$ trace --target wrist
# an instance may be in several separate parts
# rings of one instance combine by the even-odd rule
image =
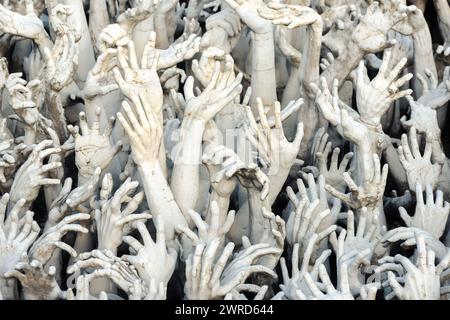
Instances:
[[[205,127],[208,120],[205,119],[196,115],[190,114],[188,113],[184,115],[181,127],[182,131],[184,129],[190,131],[190,132],[194,130],[201,130],[202,134],[205,128]]]

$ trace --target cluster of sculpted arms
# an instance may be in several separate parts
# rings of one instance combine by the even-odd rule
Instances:
[[[8,0],[0,5],[0,300],[159,300],[163,299],[242,300],[379,300],[450,299],[450,169],[447,107],[450,100],[450,6],[447,0],[356,0],[212,0],[66,0],[62,2],[37,0]]]

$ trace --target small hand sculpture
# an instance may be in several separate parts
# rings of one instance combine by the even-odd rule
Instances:
[[[448,261],[447,259],[443,261],[436,266],[435,261],[435,255],[434,251],[426,249],[425,241],[422,235],[418,234],[416,237],[417,244],[416,261],[415,265],[407,258],[399,254],[394,257],[394,261],[401,264],[401,266],[405,269],[404,282],[404,286],[401,286],[395,277],[392,271],[388,271],[388,281],[393,290],[398,298],[402,300],[440,300],[440,276],[445,269],[448,268]]]
[[[19,281],[23,289],[23,295],[26,300],[56,300],[63,297],[63,293],[58,284],[55,277],[56,273],[56,269],[54,266],[50,266],[47,272],[44,268],[43,264],[36,260],[29,261],[28,257],[24,252],[20,262],[15,265],[15,270],[7,272],[4,276],[7,278],[14,278]]]
[[[126,180],[115,193],[111,197],[111,193],[113,185],[112,176],[108,173],[103,179],[102,187],[100,192],[101,196],[101,209],[95,210],[94,215],[96,225],[99,250],[108,249],[114,252],[122,242],[122,237],[130,233],[136,221],[144,221],[151,218],[151,215],[147,213],[133,214],[144,198],[144,193],[140,192],[133,196],[132,195],[138,186],[138,182],[132,182],[131,179]]]
[[[122,148],[122,144],[119,140],[113,147],[111,144],[111,135],[114,125],[115,120],[113,117],[109,119],[109,122],[102,134],[100,131],[100,116],[101,112],[100,108],[96,108],[96,117],[90,129],[88,125],[85,112],[81,112],[79,116],[80,122],[80,127],[76,126],[69,126],[68,128],[75,140],[75,161],[79,171],[79,175],[86,179],[87,179],[93,175],[96,168],[99,167],[103,170],[107,168],[113,158]]]
[[[416,209],[413,217],[409,216],[406,210],[402,207],[399,208],[400,215],[407,227],[419,228],[429,233],[438,240],[443,235],[450,210],[450,205],[447,201],[443,202],[443,193],[439,190],[436,191],[436,197],[434,200],[433,190],[431,185],[426,185],[426,204],[423,198],[423,192],[421,183],[417,183],[415,191],[416,195]]]
[[[388,109],[393,102],[412,93],[411,89],[404,90],[400,91],[400,88],[414,76],[410,72],[398,79],[397,78],[407,61],[404,57],[392,70],[388,70],[391,54],[391,50],[386,48],[384,55],[382,64],[376,77],[370,81],[365,67],[364,62],[360,62],[359,66],[356,72],[356,79],[355,83],[357,96],[356,96],[358,111],[360,115],[360,120],[365,123],[375,126],[380,124],[381,117],[385,114]]]
[[[10,211],[8,217],[4,220],[6,207],[9,199],[9,195],[5,193],[0,200],[0,277],[3,277],[4,273],[13,270],[16,264],[20,261],[22,254],[26,254],[28,250],[38,236],[40,229],[37,223],[33,219],[34,212],[29,211],[21,218],[18,217],[24,205],[24,200],[19,201]]]
[[[81,213],[72,215],[66,217],[56,225],[48,229],[35,241],[30,249],[29,255],[33,260],[37,260],[44,265],[50,260],[55,250],[58,248],[69,253],[73,257],[77,257],[77,252],[70,246],[61,240],[68,232],[75,231],[73,232],[89,233],[88,229],[74,222],[79,222],[81,221],[88,220],[92,217],[88,214],[83,214]]]
[[[26,200],[26,207],[29,207],[38,195],[41,186],[46,185],[51,185],[60,184],[60,180],[56,179],[47,178],[48,172],[54,169],[62,166],[61,162],[54,162],[46,165],[42,164],[47,156],[61,151],[60,149],[51,147],[54,143],[50,140],[44,140],[34,147],[30,155],[23,165],[18,170],[12,186],[10,194],[12,204],[16,203],[22,198]]]
[[[377,208],[380,201],[382,201],[384,191],[386,184],[388,172],[388,166],[386,163],[381,170],[381,166],[379,158],[375,153],[372,158],[374,167],[372,177],[363,182],[362,186],[357,185],[347,172],[343,173],[343,178],[349,188],[350,194],[344,194],[338,191],[328,184],[324,187],[330,194],[339,199],[354,209],[361,209],[362,207],[373,208]]]
[[[416,133],[416,129],[412,127],[409,132],[409,135],[403,134],[401,138],[401,146],[397,149],[401,163],[406,171],[407,175],[409,188],[412,192],[415,188],[416,184],[419,183],[422,185],[430,185],[435,188],[442,169],[442,163],[432,163],[432,137],[427,135],[425,146],[425,149],[422,156],[420,151]]]
[[[178,232],[183,233],[189,238],[190,238],[195,246],[202,243],[206,245],[210,242],[215,239],[219,239],[223,243],[226,235],[229,231],[234,221],[235,213],[232,209],[225,217],[220,217],[221,214],[218,206],[216,201],[212,201],[210,205],[210,209],[211,215],[209,224],[202,220],[201,216],[193,210],[189,210],[189,214],[194,222],[197,229],[197,234],[192,231],[191,229],[186,226],[178,226]]]
[[[186,262],[186,275],[185,294],[187,299],[215,299],[223,297],[237,286],[244,283],[247,278],[253,273],[262,272],[276,278],[276,274],[271,270],[261,265],[254,265],[255,261],[268,254],[279,254],[280,250],[273,248],[266,244],[259,244],[251,246],[239,252],[230,263],[226,264],[234,249],[234,243],[231,242],[226,245],[216,262],[214,261],[218,251],[220,240],[216,239],[206,245],[202,243],[195,247],[194,253],[191,253]]]
[[[138,221],[135,225],[143,240],[143,245],[133,237],[129,236],[123,237],[123,241],[130,246],[130,252],[135,254],[123,256],[124,260],[129,262],[134,265],[143,281],[149,286],[152,281],[156,281],[157,285],[162,282],[167,285],[173,273],[177,259],[177,252],[172,248],[167,248],[166,244],[163,219],[159,216],[156,220],[155,225],[157,230],[156,241],[153,241],[144,223]]]
[[[268,174],[272,175],[277,173],[279,168],[291,167],[296,159],[299,152],[300,146],[303,136],[303,123],[300,122],[297,126],[297,132],[293,142],[289,142],[284,135],[281,117],[281,107],[279,102],[274,102],[275,128],[272,129],[269,124],[266,111],[264,111],[264,106],[261,99],[257,97],[257,104],[260,121],[258,125],[249,106],[246,106],[248,121],[245,127],[247,138],[258,152],[259,159],[268,170]],[[302,105],[302,101],[298,101],[298,106]]]

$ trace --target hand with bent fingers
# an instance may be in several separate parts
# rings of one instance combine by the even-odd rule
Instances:
[[[294,202],[295,211],[290,213],[290,215],[286,223],[286,238],[289,244],[292,246],[297,243],[300,245],[300,255],[304,255],[311,238],[316,233],[318,238],[313,252],[317,252],[321,241],[329,236],[338,227],[334,224],[319,232],[319,227],[326,216],[330,216],[330,210],[328,209],[317,212],[320,200],[317,199],[310,203],[306,197],[299,201],[295,198]],[[319,257],[312,257],[312,262],[313,262]]]
[[[144,96],[146,95],[140,92],[138,98],[133,103],[133,109],[127,101],[122,102],[124,113],[117,113],[117,118],[125,130],[131,146],[133,160],[138,166],[142,166],[146,163],[154,163],[158,161],[159,152],[161,147],[163,131],[162,124],[159,120],[158,116],[152,108],[150,101]]]
[[[297,291],[299,290],[309,294],[311,293],[305,281],[305,274],[309,272],[313,280],[316,281],[318,276],[319,266],[330,256],[331,252],[329,249],[325,250],[315,262],[312,268],[310,260],[314,249],[320,242],[321,240],[317,234],[313,234],[309,239],[309,240],[303,255],[299,255],[300,244],[298,243],[294,244],[291,258],[292,270],[292,275],[290,276],[286,265],[286,261],[283,256],[280,261],[283,279],[283,284],[280,284],[280,288],[287,299],[292,300],[299,300],[300,297]],[[301,266],[299,270],[300,260],[301,262]]]
[[[10,211],[5,221],[5,213],[8,197],[8,193],[2,196],[0,203],[0,278],[3,277],[4,273],[14,270],[15,265],[20,261],[22,254],[26,254],[28,250],[38,236],[40,229],[37,223],[33,220],[34,212],[28,211],[20,218],[20,214],[25,202],[23,199],[16,204]]]
[[[354,216],[352,211],[348,211],[347,216],[347,229],[342,230],[338,237],[335,232],[330,235],[330,242],[336,254],[338,263],[346,263],[349,269],[349,283],[352,294],[357,295],[365,284],[365,276],[367,269],[371,265],[371,261],[380,258],[380,253],[376,251],[381,235],[381,227],[379,223],[379,219],[377,214],[368,214],[367,209],[363,208],[361,212],[356,230],[354,224]],[[384,248],[384,253],[387,251]]]
[[[316,181],[312,174],[307,174],[305,178],[308,184],[308,188],[306,188],[302,179],[297,179],[298,193],[294,193],[293,189],[289,186],[286,191],[289,198],[296,211],[305,199],[306,203],[311,205],[318,200],[318,204],[312,212],[310,217],[314,222],[317,216],[321,216],[320,223],[317,227],[317,233],[321,233],[322,231],[326,230],[335,225],[341,206],[339,199],[333,198],[328,201],[328,199],[325,187],[325,179],[321,174]],[[288,211],[290,208],[288,205]]]
[[[242,74],[238,74],[230,84],[228,80],[234,69],[226,70],[226,72],[221,72],[220,67],[220,62],[216,61],[213,73],[210,82],[201,93],[197,96],[194,95],[194,79],[191,75],[185,82],[184,89],[184,95],[186,100],[186,104],[184,112],[184,118],[197,119],[205,123],[210,120],[241,93],[242,89],[241,81],[242,79]]]
[[[135,225],[143,240],[143,244],[142,244],[134,238],[130,236],[123,237],[123,241],[130,246],[130,253],[134,253],[131,255],[126,255],[121,258],[129,262],[137,269],[139,275],[149,287],[152,279],[158,284],[163,282],[166,286],[173,274],[177,258],[177,252],[172,248],[168,248],[166,244],[164,229],[164,223],[162,217],[157,217],[155,223],[157,232],[156,237],[156,241],[153,241],[144,223],[140,222],[136,222]]]
[[[274,25],[287,26],[288,29],[292,29],[297,28],[311,24],[315,23],[317,21],[322,21],[318,12],[313,9],[306,6],[283,4],[275,2],[271,2],[267,4],[267,7],[258,8],[258,12],[260,16],[266,19],[271,20]]]
[[[122,242],[122,237],[130,233],[134,227],[136,221],[144,221],[151,218],[151,215],[147,213],[133,214],[138,208],[144,197],[144,192],[142,191],[132,196],[138,185],[137,181],[132,182],[130,178],[126,180],[112,196],[111,195],[113,185],[112,176],[108,173],[103,179],[102,187],[100,193],[100,209],[95,210],[94,215],[96,225],[98,241],[98,250],[108,249],[115,253]]]
[[[17,203],[18,200],[22,198],[26,200],[26,207],[29,207],[38,195],[41,186],[46,185],[52,185],[59,184],[61,180],[48,178],[49,171],[58,168],[62,166],[61,162],[55,162],[45,165],[43,163],[46,157],[55,153],[59,153],[61,149],[52,147],[53,143],[51,140],[44,140],[34,147],[30,155],[23,165],[17,171],[10,193],[10,200],[12,204]]]
[[[245,106],[247,117],[247,121],[244,126],[247,138],[258,153],[258,157],[266,170],[268,175],[274,175],[278,172],[280,168],[290,168],[295,161],[299,152],[300,146],[303,136],[303,123],[299,122],[297,126],[297,132],[293,141],[289,143],[284,134],[281,116],[281,106],[279,102],[274,102],[275,127],[271,129],[268,119],[267,112],[264,107],[262,100],[257,98],[257,106],[260,119],[259,123],[257,123],[249,106]],[[298,108],[303,103],[303,99],[298,99],[295,104]]]
[[[135,267],[128,262],[116,256],[110,250],[104,249],[106,250],[93,250],[90,252],[80,254],[77,258],[76,262],[68,268],[67,272],[76,274],[81,270],[93,270],[87,274],[89,281],[99,278],[108,278],[116,285],[130,296],[130,300],[142,300],[144,295],[146,294],[146,285],[140,277]]]
[[[214,239],[219,239],[222,245],[225,240],[226,235],[229,231],[234,221],[235,212],[232,210],[226,214],[221,213],[216,201],[212,201],[210,204],[210,222],[208,223],[202,219],[199,213],[198,213],[193,210],[189,210],[189,214],[197,229],[197,233],[194,233],[188,226],[178,226],[176,230],[180,233],[184,233],[192,242],[194,246],[202,243],[206,245]],[[221,214],[225,215],[222,218]]]
[[[156,115],[159,117],[163,106],[163,92],[157,72],[157,65],[159,57],[157,53],[151,60],[147,57],[149,53],[148,48],[144,48],[143,56],[141,62],[141,66],[139,66],[133,41],[129,41],[127,45],[127,51],[124,46],[117,46],[117,58],[119,66],[113,69],[114,77],[121,91],[128,100],[135,104],[138,99],[138,95],[141,95],[147,99]],[[145,47],[154,47],[154,41],[156,34],[152,31],[151,38]],[[124,73],[119,72],[119,68]]]
[[[24,252],[20,262],[15,265],[15,270],[7,272],[4,276],[7,278],[16,278],[20,283],[23,290],[23,298],[27,300],[56,300],[63,297],[63,293],[60,288],[56,280],[56,269],[54,266],[50,266],[47,271],[44,267],[43,264],[36,260],[29,261],[28,257]]]
[[[395,295],[402,300],[440,300],[440,276],[448,267],[450,256],[449,255],[437,265],[435,263],[435,252],[432,250],[427,250],[423,235],[417,233],[416,238],[417,249],[415,256],[416,256],[416,260],[415,264],[407,258],[399,254],[394,257],[394,262],[398,263],[404,268],[405,272],[403,278],[404,286],[401,286],[391,270],[388,273],[388,283],[392,288]]]
[[[231,242],[226,245],[221,254],[218,250],[220,243],[220,239],[215,239],[206,244],[202,243],[196,246],[194,252],[190,254],[186,262],[186,273],[185,296],[188,300],[197,299],[203,300],[208,299],[220,299],[230,292],[236,287],[244,283],[247,278],[252,274],[258,272],[262,272],[276,278],[277,276],[272,270],[261,265],[255,265],[255,262],[265,255],[276,254],[280,253],[280,249],[272,248],[266,244],[257,244],[242,250],[234,257],[230,263],[227,263],[234,249],[234,243]]]
[[[75,222],[77,222],[88,220],[92,217],[88,214],[77,213],[66,217],[54,226],[46,230],[33,244],[29,251],[29,255],[33,260],[37,260],[44,265],[50,260],[55,250],[58,248],[69,253],[73,257],[77,257],[77,252],[70,246],[61,239],[69,232],[73,231],[75,232],[88,233],[88,229]]]
[[[354,209],[361,209],[363,206],[370,210],[376,209],[382,201],[388,174],[388,164],[383,165],[382,171],[379,157],[374,153],[372,158],[373,162],[372,176],[368,179],[364,180],[361,186],[357,185],[350,175],[346,171],[343,175],[343,178],[347,185],[350,193],[346,194],[338,191],[328,184],[324,187],[330,194],[339,199]]]

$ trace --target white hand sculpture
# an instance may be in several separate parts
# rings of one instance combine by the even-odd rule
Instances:
[[[94,195],[97,191],[97,187],[100,177],[101,169],[97,168],[91,178],[78,187],[72,190],[72,179],[68,178],[65,180],[60,192],[51,204],[44,230],[45,231],[59,223],[70,211],[76,211],[84,213],[89,213],[89,208],[86,208],[85,204],[89,201],[93,200]]]
[[[323,263],[319,267],[319,277],[322,282],[319,283],[313,280],[313,279],[309,273],[306,273],[304,277],[307,285],[309,289],[313,294],[309,296],[299,290],[297,292],[301,300],[305,300],[309,299],[314,300],[355,300],[351,293],[349,281],[349,272],[346,263],[340,262],[342,263],[338,263],[337,270],[337,286],[335,287],[332,283],[326,268]],[[323,291],[319,289],[320,283],[325,289]]]
[[[240,83],[242,79],[242,74],[238,74],[234,80],[230,83],[227,82],[233,69],[229,70],[225,73],[220,71],[220,63],[216,62],[213,74],[209,83],[201,93],[200,95],[194,97],[194,78],[191,76],[187,78],[184,87],[184,93],[186,101],[186,105],[184,113],[184,118],[198,119],[205,123],[211,119],[221,110],[236,98],[242,90],[242,86]]]
[[[341,204],[339,200],[335,198],[330,199],[330,205],[327,197],[327,193],[325,187],[325,178],[321,175],[319,176],[316,182],[312,174],[307,174],[305,177],[308,183],[308,189],[306,189],[302,179],[297,179],[298,192],[299,198],[295,195],[291,187],[286,188],[288,196],[295,208],[305,199],[306,199],[308,203],[313,203],[317,200],[319,200],[319,204],[312,213],[312,219],[318,215],[322,215],[326,210],[327,214],[322,218],[317,232],[320,232],[327,229],[335,224],[341,207]]]
[[[33,212],[29,211],[21,218],[18,218],[24,204],[24,200],[19,201],[10,211],[5,221],[5,212],[9,197],[6,193],[0,200],[0,277],[3,277],[4,273],[13,270],[15,266],[20,260],[22,254],[26,254],[29,248],[38,236],[40,229],[37,223],[33,219]]]
[[[15,270],[7,272],[4,276],[7,278],[14,278],[19,281],[23,290],[23,297],[27,300],[56,300],[63,297],[63,293],[60,288],[56,280],[56,268],[53,266],[48,267],[48,270],[45,270],[43,264],[36,260],[29,261],[28,257],[25,252],[21,258],[20,262],[15,265]]]
[[[425,145],[425,149],[422,156],[420,151],[415,128],[411,127],[409,135],[403,134],[401,138],[401,146],[397,149],[401,163],[406,171],[407,175],[409,188],[411,191],[415,190],[416,184],[426,185],[430,184],[434,188],[435,188],[442,170],[442,163],[437,162],[432,164],[432,149],[433,137],[427,135]]]
[[[87,76],[85,85],[83,89],[84,97],[86,99],[92,99],[97,96],[102,96],[107,94],[119,88],[113,79],[111,79],[111,73],[113,68],[117,66],[117,49],[112,48],[108,48],[103,52],[99,55],[94,66],[89,72]]]
[[[151,106],[155,114],[159,116],[163,105],[163,92],[157,72],[158,54],[149,59],[150,49],[154,47],[155,33],[151,33],[151,39],[144,49],[143,56],[141,62],[141,66],[138,65],[134,43],[129,41],[126,48],[123,46],[117,46],[117,57],[119,66],[123,73],[123,77],[118,67],[113,69],[114,77],[122,92],[134,105],[139,99],[139,95],[142,95]]]
[[[85,233],[90,232],[86,228],[74,222],[80,222],[91,218],[90,214],[83,214],[81,213],[68,216],[63,219],[56,225],[46,230],[33,244],[29,251],[29,255],[33,260],[37,260],[44,265],[50,260],[55,250],[58,248],[69,253],[73,257],[77,257],[77,252],[70,246],[61,239],[70,231]]]
[[[375,209],[382,202],[388,174],[388,164],[383,165],[382,171],[379,157],[375,154],[373,154],[373,176],[363,182],[361,186],[357,185],[347,172],[343,173],[343,178],[347,185],[350,193],[344,194],[338,191],[328,184],[324,187],[330,194],[339,199],[354,209],[360,209],[365,206],[369,209]]]
[[[331,255],[331,250],[328,249],[322,252],[321,256],[316,260],[311,270],[310,269],[310,261],[314,248],[319,244],[321,240],[318,236],[318,234],[314,234],[310,238],[307,246],[302,258],[301,266],[299,271],[299,262],[300,264],[299,254],[300,244],[294,244],[292,254],[292,276],[290,276],[286,265],[286,261],[283,256],[280,261],[283,279],[283,284],[280,284],[280,288],[284,294],[285,297],[290,300],[300,300],[301,293],[306,292],[311,293],[305,281],[305,274],[309,272],[312,277],[312,279],[316,281],[319,273],[319,266]],[[302,292],[299,294],[298,289]]]
[[[365,15],[359,19],[358,25],[354,28],[350,39],[362,50],[367,53],[376,53],[382,51],[393,43],[387,40],[387,32],[391,29],[407,17],[407,13],[398,11],[394,8],[384,8],[385,3],[380,4],[379,2],[373,1],[367,8]],[[386,7],[390,5],[390,3],[386,3]]]
[[[248,122],[245,123],[245,129],[247,138],[257,151],[259,159],[268,171],[268,175],[276,175],[280,168],[290,168],[293,164],[299,152],[300,146],[303,136],[303,123],[298,123],[296,136],[292,142],[289,142],[284,135],[281,116],[281,106],[279,102],[274,102],[275,127],[271,129],[268,119],[262,100],[258,98],[256,98],[260,121],[258,125],[249,106],[246,106],[247,117]],[[304,101],[300,99],[295,103],[299,107]]]
[[[45,48],[43,52],[43,56],[45,63],[45,79],[47,83],[53,91],[58,92],[70,84],[73,80],[73,76],[78,64],[78,50],[76,42],[77,42],[76,36],[72,32],[67,32],[57,37],[55,44],[52,50]]]
[[[150,219],[152,215],[145,213],[133,214],[138,208],[144,197],[144,192],[140,192],[132,196],[138,186],[138,181],[132,182],[130,178],[126,180],[111,197],[113,185],[112,176],[108,173],[103,179],[100,195],[101,209],[95,210],[94,215],[96,226],[98,242],[98,250],[109,249],[114,253],[122,242],[122,237],[130,233],[134,227],[135,223],[139,221],[145,222],[146,219]]]
[[[16,174],[11,190],[10,195],[11,203],[16,203],[22,198],[26,200],[26,207],[29,207],[38,195],[41,186],[46,185],[51,185],[60,184],[60,180],[56,179],[47,178],[48,172],[54,169],[62,166],[61,162],[55,162],[45,165],[43,163],[46,157],[55,153],[59,153],[62,149],[50,147],[54,144],[51,140],[44,140],[34,147],[30,155],[23,165],[19,169]]]
[[[256,33],[261,34],[272,32],[272,23],[269,21],[261,17],[258,13],[261,9],[266,8],[266,4],[261,0],[225,0],[226,3],[238,13],[242,20],[252,31]]]
[[[398,254],[394,257],[394,261],[401,264],[401,265],[405,270],[405,274],[403,278],[404,282],[404,286],[401,286],[395,277],[392,271],[388,271],[388,281],[394,292],[397,297],[402,300],[440,300],[440,276],[444,270],[448,268],[448,259],[444,260],[436,266],[435,261],[435,252],[431,250],[426,249],[425,241],[423,235],[417,233],[416,238],[417,243],[416,260],[415,266],[408,258]]]
[[[299,201],[295,198],[295,204],[294,202],[295,211],[290,214],[286,224],[286,238],[289,244],[292,246],[296,243],[300,244],[301,255],[303,255],[310,241],[310,238],[316,233],[318,236],[316,251],[321,240],[325,239],[331,233],[336,230],[337,226],[333,224],[319,233],[319,227],[323,219],[328,215],[330,215],[330,210],[328,209],[313,215],[319,205],[320,200],[318,199],[311,203],[306,197]]]
[[[420,133],[425,133],[436,139],[440,139],[440,129],[438,124],[436,110],[435,110],[418,102],[420,101],[415,102],[411,96],[406,96],[407,99],[411,108],[410,120],[406,120],[406,116],[403,116],[400,120],[403,126],[410,130],[412,126]]]
[[[96,117],[90,129],[87,123],[85,112],[80,112],[79,116],[80,124],[79,122],[80,128],[77,126],[74,127],[69,125],[68,128],[75,140],[75,162],[79,171],[79,175],[84,179],[90,178],[94,173],[94,172],[98,166],[103,170],[106,169],[111,162],[113,158],[122,148],[122,142],[118,141],[113,147],[111,144],[111,135],[115,122],[115,118],[111,117],[108,124],[102,134],[100,131],[100,120],[101,108],[96,108]]]
[[[45,30],[42,22],[36,15],[34,11],[33,4],[33,0],[26,0],[26,15],[19,14],[19,13],[8,10],[5,6],[1,5],[0,8],[0,19],[1,21],[0,28],[2,32],[27,38],[33,39],[35,42],[40,43],[42,42],[44,38],[49,38]]]
[[[211,211],[210,224],[206,223],[198,213],[193,210],[189,210],[189,214],[194,222],[197,229],[197,233],[193,232],[188,226],[178,226],[177,231],[185,234],[188,238],[192,240],[194,247],[202,243],[206,245],[214,239],[219,239],[221,243],[223,243],[226,235],[229,231],[234,221],[235,213],[232,209],[225,217],[220,217],[221,214],[216,201],[212,201],[210,204],[210,213]]]
[[[356,230],[354,224],[354,216],[352,211],[348,211],[347,216],[347,230],[342,230],[337,238],[335,231],[330,235],[330,241],[336,254],[338,263],[346,263],[349,270],[349,282],[352,294],[357,295],[365,284],[365,276],[366,270],[371,264],[372,259],[380,258],[379,254],[376,250],[382,235],[378,215],[373,213],[368,217],[367,209],[363,208],[361,212]]]
[[[404,57],[392,70],[388,70],[392,50],[388,49],[384,51],[383,62],[376,77],[370,81],[363,61],[361,61],[357,70],[355,83],[356,89],[356,96],[357,106],[361,121],[370,125],[376,126],[380,124],[381,117],[385,114],[388,109],[393,102],[412,93],[411,89],[399,91],[402,86],[414,76],[410,72],[398,79],[397,78],[408,60]]]
[[[416,195],[416,207],[414,217],[409,216],[405,208],[401,207],[399,209],[400,214],[407,227],[412,227],[422,229],[430,234],[438,240],[443,235],[450,210],[450,205],[446,200],[444,203],[442,191],[438,190],[436,192],[436,197],[434,200],[433,190],[431,185],[426,185],[426,203],[424,202],[422,185],[417,182],[415,191]]]
[[[74,264],[69,267],[67,272],[77,274],[77,272],[83,269],[95,269],[87,275],[90,281],[97,278],[108,278],[116,285],[130,296],[130,300],[142,300],[145,295],[147,290],[146,285],[140,277],[135,267],[129,263],[118,257],[108,250],[94,250],[90,252],[80,254]]]
[[[230,72],[233,76],[228,80],[231,81],[234,79],[234,73],[232,69],[234,66],[234,61],[231,55],[227,54],[222,50],[216,47],[210,47],[203,51],[199,60],[195,59],[192,62],[192,71],[196,79],[201,83],[203,87],[206,87],[209,83],[214,72],[216,62],[220,62],[223,72]]]
[[[135,225],[141,235],[144,244],[142,244],[134,238],[130,236],[124,236],[122,240],[130,246],[130,253],[134,253],[134,255],[126,255],[122,257],[124,260],[129,262],[135,266],[140,276],[149,287],[152,279],[158,284],[162,282],[167,285],[173,273],[177,259],[177,252],[172,248],[167,248],[166,243],[164,229],[164,223],[162,217],[157,217],[155,224],[157,230],[156,241],[153,241],[144,223],[138,221]]]
[[[215,262],[220,242],[218,238],[205,245],[206,244],[200,244],[196,246],[194,253],[191,253],[186,262],[186,274],[185,295],[187,299],[217,299],[223,297],[236,287],[244,283],[249,276],[254,273],[261,272],[276,278],[276,274],[270,269],[261,265],[255,265],[255,262],[265,255],[276,254],[280,253],[280,249],[272,248],[266,244],[257,244],[244,249],[237,254],[230,263],[226,264],[234,249],[234,243],[231,242],[227,244],[218,258]]]
[[[450,67],[446,66],[444,70],[442,82],[438,84],[438,81],[434,75],[429,69],[425,69],[425,74],[428,79],[426,79],[420,74],[415,75],[422,85],[422,95],[417,101],[417,103],[427,106],[431,108],[436,109],[444,105],[449,100],[450,96]]]
[[[200,49],[200,44],[201,38],[196,36],[195,34],[192,34],[188,36],[187,35],[185,40],[181,42],[175,43],[171,45],[166,49],[162,50],[153,48],[153,52],[148,55],[148,59],[152,59],[153,55],[157,54],[156,51],[158,51],[159,55],[159,60],[157,66],[157,70],[166,69],[175,66],[180,63],[186,60],[190,60],[194,55],[198,53]],[[151,52],[152,50],[150,47],[149,49]]]
[[[328,160],[331,149],[331,142],[327,142],[328,134],[326,134],[324,130],[319,130],[314,141],[312,158],[315,159],[314,163],[314,167],[310,166],[303,168],[303,171],[307,172],[311,171],[316,178],[322,174],[326,182],[337,190],[343,192],[345,191],[346,185],[342,179],[343,173],[347,171],[347,166],[353,156],[353,152],[346,153],[342,159],[340,165],[339,162],[340,148],[334,148],[331,158],[330,164],[328,169]]]

